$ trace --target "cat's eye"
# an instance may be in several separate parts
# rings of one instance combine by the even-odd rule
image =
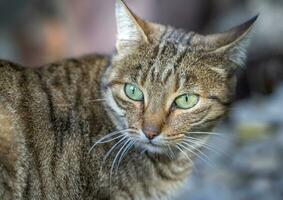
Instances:
[[[185,109],[189,109],[193,107],[197,104],[199,100],[199,96],[194,94],[183,94],[185,95],[178,96],[175,100],[174,102],[177,108]]]
[[[124,87],[124,91],[127,97],[131,99],[131,100],[138,101],[142,101],[144,97],[143,92],[136,86],[132,84],[128,83],[126,83]]]

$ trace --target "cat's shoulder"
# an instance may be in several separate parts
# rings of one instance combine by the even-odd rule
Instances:
[[[99,68],[104,67],[108,65],[110,61],[110,57],[106,55],[96,54],[91,54],[93,55],[89,55],[81,56],[77,58],[67,58],[52,62],[38,66],[33,66],[33,67],[25,65],[22,65],[18,63],[14,62],[8,60],[0,59],[0,76],[5,72],[13,72],[26,70],[41,69],[56,68],[65,67],[67,66],[74,67],[89,66],[93,68]]]
[[[77,59],[76,60],[86,64],[89,65],[96,67],[103,67],[109,64],[110,60],[110,56],[97,54],[92,54],[94,55],[86,55],[81,57]]]
[[[0,59],[0,85],[7,85],[13,79],[17,79],[17,77],[23,75],[28,76],[32,74],[37,72],[45,74],[55,73],[59,73],[67,69],[72,73],[72,69],[74,71],[79,68],[84,70],[87,73],[98,73],[102,71],[106,68],[110,61],[110,57],[105,55],[94,54],[90,55],[83,56],[76,58],[68,58],[45,64],[38,66],[32,66],[34,67],[19,64],[11,61],[5,60]]]
[[[50,76],[51,74],[55,74],[60,76],[64,76],[66,75],[66,71],[71,74],[76,74],[80,73],[85,74],[93,74],[98,77],[102,74],[107,67],[108,66],[110,61],[110,57],[109,56],[94,54],[93,55],[79,56],[81,57],[72,58],[68,58],[46,64],[36,68],[36,71],[40,72],[46,76]]]
[[[23,66],[19,64],[8,60],[4,60],[0,59],[0,76],[2,76],[7,73],[12,72],[21,71],[25,68]]]
[[[87,55],[74,58],[70,58],[64,59],[54,62],[44,65],[40,66],[39,69],[41,68],[44,69],[53,68],[68,67],[71,69],[74,68],[88,68],[93,69],[98,68],[96,69],[103,68],[104,68],[109,64],[110,60],[109,56],[102,55],[96,54],[92,54],[94,55]]]

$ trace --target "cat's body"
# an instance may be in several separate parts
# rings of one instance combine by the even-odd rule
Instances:
[[[101,107],[101,103],[92,101],[100,97],[99,90],[99,78],[107,63],[106,58],[100,57],[92,57],[94,58],[83,59],[79,61],[71,60],[37,69],[25,68],[6,62],[1,62],[1,95],[1,132],[0,149],[2,173],[9,175],[13,180],[10,184],[1,182],[0,197],[5,190],[9,188],[6,192],[11,191],[9,195],[24,196],[29,199],[35,195],[33,199],[61,199],[65,197],[72,199],[81,193],[79,191],[83,184],[84,180],[81,175],[92,166],[80,166],[85,163],[84,159],[89,159],[88,148],[101,131],[107,132],[109,121],[105,116],[106,112],[100,111]],[[64,192],[60,193],[55,191],[66,191],[62,187],[69,187],[69,192]],[[69,167],[64,166],[66,162],[69,163]],[[7,127],[3,127],[3,119]],[[7,177],[5,181],[10,181]]]
[[[76,60],[72,59],[38,68],[25,68],[12,63],[1,61],[0,66],[0,121],[1,125],[0,132],[0,199],[48,199],[52,200],[61,199],[108,199],[111,194],[113,199],[158,199],[165,196],[182,183],[189,171],[190,166],[187,160],[180,159],[172,161],[166,157],[162,158],[162,156],[155,160],[145,153],[141,155],[134,151],[130,152],[129,157],[121,162],[117,175],[115,170],[112,177],[111,184],[112,189],[120,192],[110,194],[110,172],[113,156],[100,168],[104,156],[111,147],[112,143],[97,147],[93,153],[89,153],[91,146],[101,137],[115,129],[110,120],[101,100],[101,78],[109,63],[108,57],[96,56],[91,56]],[[123,198],[118,198],[119,194]]]
[[[248,22],[225,33],[207,36],[146,22],[137,17],[119,0],[116,7],[118,29],[117,52],[112,57],[104,56],[90,56],[77,59],[71,59],[37,68],[26,68],[4,61],[0,61],[0,200],[17,199],[21,200],[30,199],[57,200],[61,199],[138,200],[150,199],[155,200],[169,198],[176,193],[192,169],[191,161],[200,151],[212,129],[227,111],[233,95],[235,84],[234,70],[243,64],[243,41],[255,19]]]

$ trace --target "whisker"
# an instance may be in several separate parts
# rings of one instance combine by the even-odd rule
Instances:
[[[215,145],[207,144],[208,143],[200,139],[192,137],[187,137],[183,140],[189,142],[193,143],[194,142],[196,143],[194,144],[198,144],[202,145],[202,147],[206,148],[206,149],[218,154],[224,154],[224,152],[222,152],[219,150],[218,149]]]
[[[120,163],[122,160],[124,158],[131,148],[136,142],[135,141],[131,141],[130,139],[130,141],[126,147],[125,148],[123,152],[122,152],[120,157],[117,163],[117,171],[118,171]]]
[[[183,143],[178,145],[180,145],[180,146],[184,148],[184,149],[188,151],[194,155],[199,158],[206,163],[208,163],[210,162],[195,152],[191,149],[189,148],[190,146],[191,145],[187,144],[189,147],[184,146]]]
[[[124,129],[122,130],[118,130],[110,133],[104,136],[97,141],[96,141],[94,145],[90,148],[89,153],[91,153],[91,152],[94,148],[94,147],[98,145],[98,144],[105,143],[103,140],[105,140],[115,135],[117,135],[124,132],[132,130],[130,129]],[[113,140],[109,140],[109,142],[111,141]],[[118,136],[116,139],[119,138]]]
[[[175,156],[175,155],[170,145],[169,144],[165,145],[168,147],[169,151],[169,155],[168,155],[171,160],[173,160]]]
[[[191,164],[193,168],[193,170],[194,168],[196,172],[199,173],[198,169],[196,168],[191,158],[183,151],[181,145],[180,147],[178,143],[175,147],[188,159]]]
[[[224,133],[212,132],[204,132],[196,131],[194,132],[183,132],[186,134],[192,134],[207,135],[213,135],[223,137],[226,135]]]
[[[127,136],[124,136],[124,137],[120,139],[117,143],[114,144],[106,154],[103,159],[102,165],[103,165],[111,153],[117,146],[123,142],[124,142],[125,139],[127,139]]]
[[[101,173],[103,167],[107,159],[110,155],[113,150],[126,139],[127,139],[127,136],[125,136],[122,138],[113,145],[108,151],[105,155],[102,162],[100,170],[99,174],[100,173]]]
[[[191,143],[193,144],[191,145],[186,142],[182,142],[183,145],[187,145],[188,148],[191,148],[196,151],[201,155],[208,161],[209,161],[209,157],[200,150],[192,145],[195,143]]]
[[[129,139],[128,138],[120,148],[118,152],[116,154],[116,156],[115,156],[111,166],[110,173],[110,188],[112,184],[111,185],[112,181],[113,169],[114,169],[115,165],[116,162],[119,157],[120,154],[124,148],[124,147],[128,145],[128,144],[131,140]]]
[[[120,135],[118,136],[117,136],[113,138],[99,142],[96,143],[98,144],[102,144],[107,143],[119,138],[124,136],[125,135]]]
[[[141,133],[137,130],[132,128],[130,128],[127,130],[134,133],[139,133],[137,134]]]

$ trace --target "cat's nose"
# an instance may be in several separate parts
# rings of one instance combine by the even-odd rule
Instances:
[[[152,127],[146,127],[142,128],[142,130],[146,137],[150,140],[151,140],[155,137],[159,135],[159,131],[160,132],[158,128]]]

